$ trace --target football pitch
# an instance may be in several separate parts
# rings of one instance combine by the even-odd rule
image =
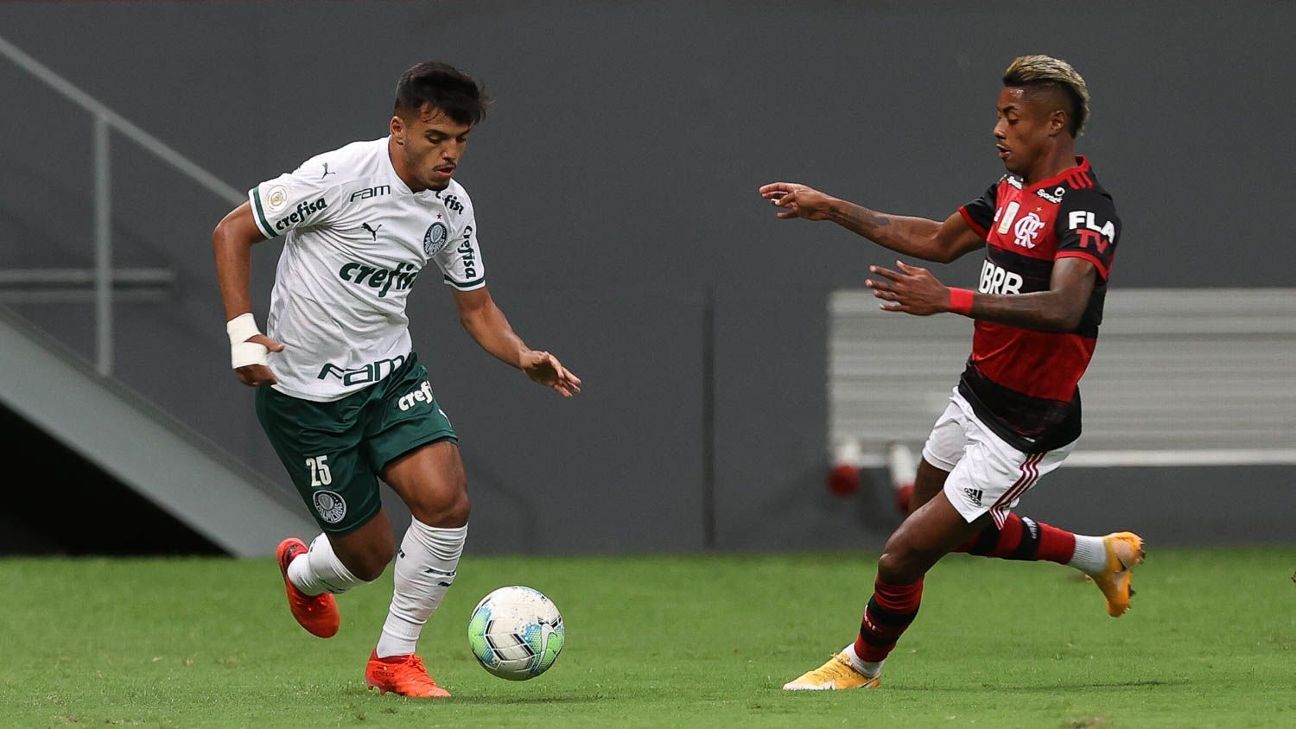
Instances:
[[[1134,607],[1123,619],[1107,618],[1099,591],[1066,568],[959,556],[948,558],[928,575],[920,617],[892,655],[880,690],[798,694],[781,692],[782,683],[817,665],[852,638],[870,589],[875,555],[709,556],[597,558],[464,558],[457,583],[424,635],[420,650],[432,674],[456,696],[441,702],[412,701],[365,691],[361,672],[386,612],[392,577],[340,597],[343,629],[331,640],[314,639],[296,626],[285,607],[279,573],[271,560],[179,559],[137,560],[0,559],[0,725],[8,727],[129,726],[164,727],[820,727],[1296,727],[1296,550],[1156,550],[1153,544],[1148,561],[1137,574]],[[550,594],[565,616],[568,643],[551,672],[518,684],[494,678],[476,664],[465,643],[466,622],[474,602],[496,586],[526,584]]]

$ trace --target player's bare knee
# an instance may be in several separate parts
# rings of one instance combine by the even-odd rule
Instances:
[[[925,571],[922,567],[924,563],[922,556],[905,541],[893,536],[887,543],[878,562],[878,576],[885,582],[896,584],[907,584],[921,578]]]
[[[456,528],[466,525],[469,519],[471,507],[470,500],[465,489],[460,491],[458,496],[452,508],[446,513],[445,517],[446,523],[438,525],[445,528]]]
[[[454,529],[468,523],[468,516],[470,509],[467,492],[460,492],[422,509],[420,515],[417,511],[414,517],[430,527],[436,527],[444,529]]]
[[[465,488],[460,488],[424,499],[417,504],[410,505],[412,515],[421,522],[433,527],[444,528],[455,528],[463,526],[467,523],[470,512],[470,502]]]

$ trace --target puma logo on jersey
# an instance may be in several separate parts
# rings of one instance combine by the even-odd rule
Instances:
[[[419,402],[428,403],[433,403],[433,393],[429,383],[425,380],[417,390],[403,395],[398,401],[398,406],[400,410],[407,411],[416,405],[415,404]]]
[[[1018,274],[1007,270],[986,259],[983,265],[980,277],[978,292],[986,294],[998,294],[1011,295],[1020,294],[1023,278]]]
[[[291,227],[303,222],[311,215],[327,207],[327,202],[321,198],[312,203],[305,201],[299,202],[295,210],[274,224],[277,231],[284,231]]]
[[[328,168],[330,163],[324,162],[323,165],[323,173],[320,179],[322,180],[326,177],[331,174],[336,174],[336,172],[331,172]]]
[[[381,223],[378,224],[377,228],[371,227],[370,223],[363,223],[361,227],[370,233],[374,241],[376,240],[377,231],[383,227]]]
[[[393,270],[381,269],[356,262],[348,262],[339,269],[338,276],[344,281],[378,290],[378,297],[383,299],[393,287],[400,291],[410,288],[421,269],[416,269],[413,263],[401,263]]]

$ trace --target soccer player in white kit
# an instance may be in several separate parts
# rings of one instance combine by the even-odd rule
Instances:
[[[516,335],[488,292],[472,203],[465,189],[452,179],[474,125],[483,118],[488,101],[476,81],[445,63],[425,62],[408,69],[399,81],[389,137],[350,144],[307,160],[298,169],[255,186],[244,203],[226,215],[213,232],[213,246],[236,376],[246,385],[257,387],[256,408],[261,424],[322,531],[308,546],[298,538],[285,539],[276,551],[292,613],[305,630],[324,639],[336,634],[341,619],[333,595],[378,578],[395,556],[394,592],[389,613],[364,674],[367,686],[409,697],[436,698],[451,695],[431,679],[415,649],[419,633],[453,582],[466,535],[470,504],[455,432],[434,397],[427,371],[413,351],[405,307],[411,286],[432,265],[452,291],[463,326],[486,351],[567,398],[580,391],[581,381],[548,352],[531,349]],[[250,247],[258,241],[285,236],[264,335],[256,326],[249,293]],[[413,517],[398,550],[378,493],[379,477],[403,499]]]

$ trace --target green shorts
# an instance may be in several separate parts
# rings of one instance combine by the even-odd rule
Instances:
[[[412,353],[404,364],[385,379],[347,397],[332,402],[314,402],[286,395],[264,385],[256,390],[256,410],[259,421],[297,489],[326,533],[343,534],[363,525],[381,510],[378,476],[390,461],[424,444],[448,439],[457,442],[457,437],[447,417],[433,397],[426,370]]]

